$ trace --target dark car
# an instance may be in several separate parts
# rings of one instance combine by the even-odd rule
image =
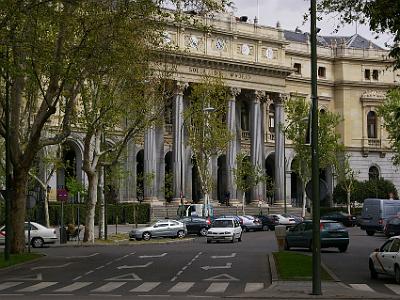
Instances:
[[[203,236],[206,236],[207,232],[210,227],[209,221],[208,223],[206,219],[198,217],[184,217],[186,218],[179,219],[179,221],[185,224],[187,229],[188,234],[195,234]]]
[[[398,216],[395,216],[388,218],[384,227],[384,234],[388,237],[394,236],[396,235],[400,235],[400,217]]]
[[[356,222],[357,221],[356,216],[350,215],[347,213],[339,211],[335,211],[337,212],[333,212],[325,214],[322,217],[321,215],[321,219],[326,220],[331,220],[340,222],[344,225],[348,227],[355,226]]]
[[[274,218],[271,216],[260,215],[256,216],[253,217],[256,217],[261,221],[262,225],[262,230],[266,231],[269,230],[275,230],[275,226],[279,225],[279,222]]]
[[[340,252],[344,252],[347,250],[349,242],[349,237],[347,229],[340,223],[336,221],[325,220],[321,220],[320,226],[320,230],[321,248],[326,248],[333,247],[338,248]],[[308,248],[310,251],[312,248],[313,225],[311,220],[306,220],[292,228],[287,232],[285,240],[285,249],[288,250],[293,247]]]

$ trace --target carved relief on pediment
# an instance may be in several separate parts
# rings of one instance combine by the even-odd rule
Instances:
[[[360,100],[363,102],[382,102],[386,97],[386,91],[371,90],[367,90],[361,95]]]

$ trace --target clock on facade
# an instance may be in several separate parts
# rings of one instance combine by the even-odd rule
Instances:
[[[273,52],[272,48],[267,48],[265,54],[268,59],[273,59]]]
[[[250,53],[250,48],[248,44],[243,44],[241,47],[241,53],[244,55],[249,55]]]
[[[219,38],[216,40],[216,44],[215,45],[218,50],[223,50],[225,46],[225,43],[223,39]]]
[[[192,35],[191,37],[190,35],[189,42],[189,46],[192,48],[197,48],[199,43],[199,41],[197,37]]]

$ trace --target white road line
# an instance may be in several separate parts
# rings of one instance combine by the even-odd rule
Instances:
[[[224,282],[220,282],[222,283],[211,283],[210,285],[205,292],[208,293],[224,293],[227,288],[229,284],[230,283]]]
[[[35,267],[31,268],[31,270],[44,269],[62,268],[67,266],[73,263],[66,263],[66,264],[55,266],[43,266]]]
[[[100,253],[93,253],[93,254],[85,256],[72,256],[66,257],[67,259],[80,258],[87,258],[95,256],[99,254]]]
[[[211,256],[212,259],[216,259],[227,258],[234,258],[236,255],[236,253],[232,253],[231,255],[219,256]]]
[[[102,265],[104,266],[100,266],[95,269],[98,270],[104,268],[106,266]]]
[[[78,280],[82,278],[82,276],[79,276],[73,279],[73,281],[74,281]]]
[[[83,275],[88,275],[94,272],[93,270],[87,272]]]
[[[255,292],[260,290],[264,288],[264,283],[246,283],[245,290],[244,292],[246,293],[251,292]]]
[[[24,294],[0,294],[0,296],[6,297],[19,296],[24,296]]]
[[[98,288],[91,291],[92,292],[101,292],[101,293],[105,292],[109,292],[114,290],[120,287],[125,284],[127,283],[125,282],[110,282],[103,285]]]
[[[178,278],[176,276],[172,278],[171,281],[172,282],[173,282]]]
[[[73,294],[66,294],[68,293],[62,294],[62,293],[60,294],[40,294],[40,296],[50,297],[54,297],[67,296],[73,296]]]
[[[87,286],[93,283],[94,282],[76,282],[69,285],[58,289],[53,292],[72,292]]]
[[[57,284],[57,282],[42,282],[37,284],[18,290],[18,292],[34,292],[39,290],[44,289],[53,285]]]
[[[385,284],[385,286],[397,294],[400,295],[400,286],[397,284]]]
[[[178,276],[182,274],[184,272],[182,270],[177,273]]]
[[[357,290],[364,291],[368,291],[373,292],[375,291],[366,284],[349,284],[351,287]]]
[[[144,255],[138,257],[140,258],[157,258],[166,256],[168,253],[163,253],[159,255]]]
[[[184,266],[182,269],[182,270],[186,270],[188,266]]]
[[[129,291],[132,292],[148,292],[157,287],[162,282],[144,282],[144,283],[135,288]]]
[[[23,283],[24,282],[3,282],[5,283],[0,283],[0,291],[4,290],[8,288],[14,287]]]
[[[194,282],[179,282],[171,288],[168,292],[176,292],[183,293],[188,291],[194,284]]]

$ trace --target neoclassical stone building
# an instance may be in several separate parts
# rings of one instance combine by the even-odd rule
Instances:
[[[235,166],[236,153],[245,152],[254,164],[259,166],[274,179],[275,186],[274,197],[267,200],[280,206],[286,198],[288,204],[296,204],[296,199],[302,198],[297,177],[291,168],[295,154],[291,148],[290,141],[285,141],[281,128],[285,121],[283,105],[291,96],[310,98],[310,53],[309,34],[298,31],[287,31],[279,27],[268,27],[246,22],[229,14],[213,18],[201,17],[200,21],[213,28],[207,33],[194,28],[169,27],[164,36],[164,43],[180,50],[170,57],[176,68],[174,75],[176,86],[172,107],[166,111],[164,125],[149,129],[139,144],[129,144],[124,163],[128,175],[119,185],[118,201],[138,201],[138,188],[142,189],[143,183],[138,174],[153,173],[155,178],[144,188],[144,200],[157,205],[165,203],[165,183],[167,174],[173,174],[173,199],[179,199],[182,195],[187,201],[202,202],[202,197],[197,172],[187,141],[182,114],[187,104],[190,83],[199,82],[204,74],[222,76],[225,82],[231,89],[227,119],[227,125],[234,137],[226,152],[212,158],[212,173],[216,184],[212,195],[213,201],[223,201],[225,192],[230,192],[230,204],[238,204],[241,197],[235,186],[232,170]],[[327,110],[339,113],[344,118],[338,129],[347,152],[351,154],[351,167],[359,171],[359,179],[364,180],[372,176],[380,176],[390,180],[400,189],[400,180],[397,169],[391,163],[391,154],[386,136],[376,112],[377,106],[384,101],[386,91],[399,83],[400,75],[392,70],[387,51],[356,34],[348,37],[318,37],[318,90],[320,110]],[[68,139],[69,150],[64,153],[64,158],[74,162],[71,170],[59,170],[51,182],[53,200],[56,195],[55,190],[65,185],[65,172],[73,174],[85,184],[86,179],[81,169],[82,153],[82,143],[77,132]],[[246,196],[249,204],[267,199],[265,187],[259,186]],[[332,191],[336,178],[326,169],[323,176]]]

